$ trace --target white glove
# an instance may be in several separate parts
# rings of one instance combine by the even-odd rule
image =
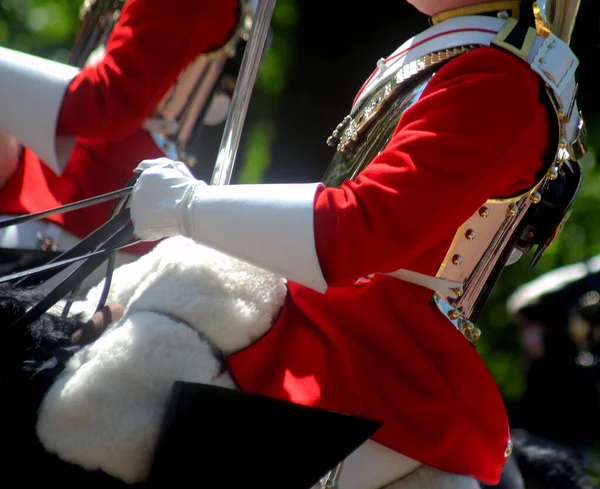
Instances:
[[[206,183],[195,178],[184,163],[163,158],[152,160],[144,160],[135,168],[135,172],[141,173],[132,191],[130,207],[135,236],[145,241],[153,241],[172,236],[181,235],[187,236],[184,221],[188,206],[197,187]]]
[[[197,243],[321,292],[327,289],[317,254],[314,235],[314,202],[321,183],[302,184],[214,185],[208,186],[203,182],[195,179],[184,164],[163,158],[141,162],[136,170],[142,172],[132,191],[130,210],[136,236],[144,240],[155,241],[166,237],[180,235],[190,238]]]

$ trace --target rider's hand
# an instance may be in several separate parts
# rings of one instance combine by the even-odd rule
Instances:
[[[132,191],[130,208],[135,236],[142,240],[151,241],[177,235],[187,235],[185,227],[184,218],[189,203],[197,186],[206,184],[193,176],[184,163],[162,158],[154,160],[146,160],[139,164],[135,171],[141,173]]]

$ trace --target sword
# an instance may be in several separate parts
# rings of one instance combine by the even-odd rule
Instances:
[[[231,105],[226,122],[210,185],[227,185],[230,181],[238,149],[244,122],[253,88],[255,83],[262,56],[265,50],[267,37],[276,0],[264,0],[258,2],[257,10],[253,18],[247,45],[242,58],[238,80],[233,92]]]

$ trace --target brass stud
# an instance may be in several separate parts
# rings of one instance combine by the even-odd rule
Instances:
[[[462,297],[462,296],[464,292],[462,288],[463,287],[454,287],[449,290],[451,290],[455,293],[458,298]]]
[[[479,328],[475,327],[472,332],[471,335],[471,340],[475,342],[476,341],[478,340],[481,335],[481,331]]]
[[[460,316],[460,311],[457,309],[451,309],[447,314],[450,319],[458,319]]]
[[[479,214],[482,218],[486,218],[489,214],[489,210],[487,207],[483,206],[479,208]]]
[[[564,110],[565,109],[559,109],[558,112],[558,116],[561,122],[566,123],[570,122],[569,121],[569,119]]]
[[[468,229],[465,234],[465,236],[467,240],[471,240],[475,239],[476,235],[476,233],[474,230],[470,229]]]
[[[555,180],[558,178],[559,172],[557,167],[555,166],[548,171],[547,176],[549,180]]]
[[[541,200],[541,194],[537,191],[530,194],[530,200],[531,200],[533,204],[538,204]]]
[[[511,216],[513,216],[517,214],[518,210],[519,210],[517,205],[515,204],[510,204],[507,209],[507,213]]]
[[[453,256],[452,261],[453,264],[458,266],[459,265],[462,263],[463,259],[460,255],[457,254]]]
[[[566,139],[562,138],[559,143],[559,147],[563,149],[567,147],[568,145],[568,141]]]
[[[505,448],[505,453],[504,451],[505,458],[507,458],[512,454],[513,450],[513,444],[511,440],[509,440]]]
[[[470,321],[465,321],[465,322],[463,326],[463,331],[466,333],[471,333],[475,328],[474,324]]]

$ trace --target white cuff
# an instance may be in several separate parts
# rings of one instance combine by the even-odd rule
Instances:
[[[321,183],[303,184],[232,185],[214,186],[197,186],[182,218],[182,226],[188,236],[200,243],[256,266],[278,274],[287,279],[324,293],[327,287],[318,260],[314,235],[314,200]]]
[[[78,68],[24,53],[0,47],[0,118],[0,127],[15,137],[24,146],[35,152],[47,166],[58,175],[62,173],[75,144],[76,137],[56,137],[57,119],[67,87],[80,70]]]

